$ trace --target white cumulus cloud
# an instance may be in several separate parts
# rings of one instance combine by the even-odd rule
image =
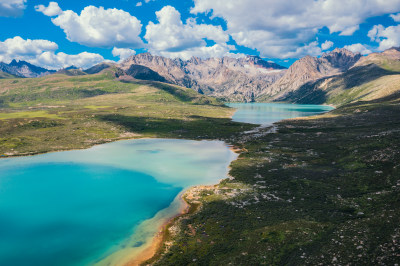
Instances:
[[[400,22],[400,13],[396,14],[391,14],[390,17],[396,22]]]
[[[64,30],[68,40],[82,44],[91,47],[107,47],[134,48],[143,46],[143,42],[139,36],[141,32],[142,24],[138,19],[127,12],[119,9],[104,9],[103,7],[87,6],[78,14],[71,10],[69,10],[58,12],[58,16],[52,19],[53,24]],[[38,7],[39,11],[45,13],[46,11],[41,11],[42,7]],[[56,13],[48,11],[49,14],[54,14]]]
[[[354,53],[359,53],[363,55],[366,55],[371,53],[373,52],[364,45],[360,43],[355,43],[357,44],[348,45],[344,46],[344,48]]]
[[[368,37],[370,37],[371,41],[375,41],[375,42],[379,43],[378,51],[382,51],[394,47],[399,47],[400,45],[400,25],[394,26],[390,26],[386,28],[382,25],[375,25],[368,33]]]
[[[39,5],[35,6],[35,10],[42,13],[47,16],[56,16],[61,14],[62,12],[62,11],[57,2],[50,2],[48,6],[47,7],[43,5]]]
[[[229,40],[229,34],[223,30],[221,26],[217,26],[205,24],[197,24],[196,20],[192,18],[183,23],[181,19],[181,14],[173,6],[165,6],[160,11],[156,12],[158,23],[149,22],[146,28],[145,38],[148,42],[148,49],[154,53],[170,57],[190,58],[192,55],[202,57],[221,56],[233,49],[234,47],[226,44]],[[207,46],[205,39],[214,42],[214,44]]]
[[[136,51],[132,49],[126,48],[118,48],[114,47],[112,51],[113,56],[116,57],[118,56],[122,60],[127,58],[131,56],[136,54]]]
[[[291,52],[287,52],[285,55],[286,58],[297,58],[302,57],[307,55],[314,56],[318,56],[322,54],[322,50],[320,46],[319,45],[318,41],[313,41],[315,42],[312,42],[303,46],[301,46],[295,49],[295,51]]]
[[[26,40],[18,36],[7,39],[3,42],[0,42],[0,61],[10,61],[13,59],[17,59],[26,58],[30,59],[35,57],[39,54],[43,53],[45,51],[54,51],[58,49],[58,45],[56,43],[46,40],[32,40],[28,39]]]
[[[27,0],[1,0],[0,3],[0,17],[17,17],[22,15],[24,10],[26,7],[25,2],[26,4]]]
[[[229,52],[236,49],[233,45],[221,44],[216,44],[212,46],[205,46],[189,48],[181,51],[172,52],[164,51],[160,51],[159,54],[166,57],[173,58],[180,58],[184,60],[187,60],[194,56],[194,57],[205,58],[209,58],[216,57],[216,58],[225,56],[234,57],[242,57],[242,55],[240,54],[235,54]]]
[[[194,0],[194,6],[191,10],[192,14],[206,13],[211,17],[221,17],[226,21],[229,33],[238,44],[260,51],[262,57],[283,58],[294,54],[299,54],[298,49],[307,50],[318,32],[325,27],[329,29],[331,33],[337,32],[341,35],[351,35],[358,29],[360,24],[370,17],[393,13],[400,11],[400,0],[371,0],[367,1],[347,0],[302,0],[300,5],[298,0],[264,0],[260,1],[248,0],[237,0],[233,1],[219,0]]]
[[[332,46],[333,48],[334,43],[331,41],[326,40],[325,42],[321,44],[322,51],[323,50],[327,50],[331,48]]]
[[[62,52],[57,53],[51,52],[44,52],[36,57],[36,58],[30,61],[30,63],[49,69],[59,69],[71,66],[74,66],[85,69],[104,61],[104,58],[98,54],[85,52],[74,55],[67,54]]]
[[[0,61],[8,63],[14,59],[26,61],[36,65],[50,69],[58,69],[74,65],[78,67],[86,68],[105,60],[101,55],[97,54],[84,52],[76,55],[70,55],[62,52],[56,53],[58,46],[56,43],[46,40],[32,40],[28,39],[26,40],[18,36],[7,39],[2,42],[0,40]]]

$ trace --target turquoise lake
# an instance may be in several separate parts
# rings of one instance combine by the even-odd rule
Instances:
[[[140,247],[157,232],[156,222],[146,227],[141,224],[159,213],[157,221],[177,213],[180,205],[176,196],[185,189],[194,185],[205,184],[214,184],[227,177],[228,167],[231,161],[238,157],[221,141],[198,141],[151,139],[121,141],[102,145],[85,150],[58,152],[28,157],[5,159],[0,160],[0,265],[86,265],[101,261],[120,249]]]
[[[269,103],[231,103],[226,105],[230,106],[237,109],[237,110],[233,117],[233,121],[264,125],[271,125],[275,122],[285,119],[308,116],[319,114],[329,111],[333,110],[334,108],[330,106],[318,105],[309,105],[291,104]]]
[[[94,265],[120,265],[124,258],[143,250],[155,234],[162,223],[178,213],[182,205],[179,195],[190,186],[215,184],[227,177],[229,164],[238,157],[222,141],[199,141],[160,139],[141,139],[116,142],[97,146],[84,150],[51,153],[28,157],[0,159],[0,265]],[[318,114],[331,110],[329,106],[256,103],[252,104],[228,104],[238,110],[233,117],[235,121],[266,125],[284,119]]]

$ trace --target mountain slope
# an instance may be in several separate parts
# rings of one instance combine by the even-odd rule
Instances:
[[[285,101],[297,103],[309,103],[320,104],[324,103],[340,105],[362,100],[375,100],[397,94],[400,90],[400,49],[390,49],[382,53],[375,53],[362,58],[351,68],[346,72],[339,75],[319,79],[319,80],[306,83],[299,88],[293,91],[286,92],[279,97],[275,97],[277,101]]]
[[[337,75],[346,71],[356,63],[361,58],[361,54],[355,54],[345,49],[336,49],[331,52],[324,54],[319,58],[315,57],[307,56],[295,62],[288,70],[283,77],[276,82],[273,86],[272,94],[263,96],[266,98],[272,96],[276,99],[282,98],[286,94],[290,92],[295,91],[305,84],[309,82],[315,81],[324,77]]]
[[[212,58],[204,60],[199,58],[194,57],[190,60],[184,61],[180,59],[171,59],[159,56],[154,56],[148,53],[135,55],[121,63],[120,67],[126,71],[133,65],[140,65],[148,68],[162,76],[167,82],[194,89],[198,92],[228,100],[241,101],[251,101],[256,97],[267,91],[272,84],[283,75],[285,68],[274,63],[267,62],[258,57],[250,56],[243,58],[237,59],[225,57],[223,58]]]
[[[90,74],[95,74],[99,73],[105,69],[107,69],[115,65],[116,64],[105,62],[102,63],[98,64],[89,68],[89,69],[84,70],[85,73]]]
[[[166,82],[166,79],[158,74],[158,73],[154,71],[147,67],[139,65],[132,65],[126,70],[126,74],[136,79],[143,80],[148,80],[155,81]]]
[[[57,71],[50,70],[33,65],[25,61],[18,61],[14,60],[9,64],[5,64],[7,63],[0,62],[0,71],[2,71],[9,74],[21,77],[30,78],[34,78],[43,76],[51,74],[56,72]]]
[[[380,66],[380,67],[389,71],[395,71],[400,72],[400,48],[392,48],[380,53],[373,53],[365,57],[363,57],[353,66],[363,66],[371,64],[374,64]]]

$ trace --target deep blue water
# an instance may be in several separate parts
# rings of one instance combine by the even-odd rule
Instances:
[[[133,235],[130,246],[140,246],[146,239],[139,238],[135,240],[135,229],[144,221],[151,218],[161,210],[167,208],[175,198],[183,189],[193,185],[217,183],[219,179],[226,178],[227,168],[230,162],[236,157],[223,142],[213,141],[201,141],[167,140],[153,139],[155,140],[142,140],[122,141],[98,146],[86,150],[52,153],[30,157],[6,159],[0,160],[0,265],[86,265],[91,264],[124,247],[127,238]]]
[[[231,107],[238,109],[237,110],[233,117],[233,121],[265,125],[271,125],[275,122],[285,119],[308,116],[310,116],[326,112],[334,109],[333,107],[320,105],[310,105],[290,104],[268,103],[231,103],[227,105]]]

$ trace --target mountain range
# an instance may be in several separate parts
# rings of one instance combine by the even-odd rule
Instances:
[[[249,56],[237,59],[228,57],[218,58],[202,59],[194,57],[186,61],[179,59],[171,59],[159,56],[154,56],[148,53],[143,53],[131,57],[120,64],[121,68],[126,71],[133,65],[139,65],[144,66],[159,74],[168,82],[193,89],[201,93],[226,100],[235,101],[251,101],[267,92],[274,82],[281,78],[285,72],[286,68],[274,63],[268,62],[256,56]]]
[[[347,101],[373,96],[377,93],[370,90],[371,82],[391,84],[400,70],[400,48],[393,48],[380,53],[373,53],[367,56],[362,56],[344,49],[336,49],[319,57],[307,56],[298,60],[288,69],[275,63],[266,61],[256,56],[248,56],[241,58],[232,58],[228,57],[204,59],[194,57],[189,60],[171,59],[146,53],[135,55],[119,63],[105,62],[84,70],[72,66],[58,71],[49,70],[35,66],[27,62],[13,60],[10,64],[0,63],[0,78],[13,78],[18,77],[33,78],[53,74],[62,74],[70,76],[91,75],[99,73],[112,67],[116,77],[120,79],[130,78],[163,82],[190,88],[202,94],[219,98],[225,101],[247,102],[256,101],[282,101],[298,103],[313,103],[318,104],[327,103],[336,104],[343,101],[343,92],[347,95]]]
[[[0,73],[6,73],[4,74],[0,74],[0,78],[3,75],[7,74],[12,75],[18,77],[30,78],[34,78],[43,76],[51,74],[56,72],[57,71],[47,69],[33,65],[25,61],[19,61],[13,60],[8,64],[1,62],[0,63]]]

